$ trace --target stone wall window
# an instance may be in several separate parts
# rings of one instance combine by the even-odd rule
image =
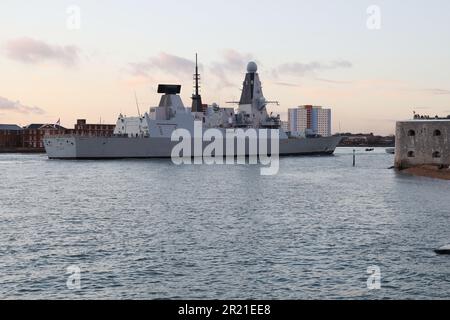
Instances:
[[[408,132],[408,136],[413,137],[416,135],[415,131],[413,130],[409,130]]]
[[[441,131],[439,130],[435,130],[433,134],[433,136],[438,137],[442,135]]]
[[[433,158],[441,158],[441,153],[439,151],[435,151],[434,153],[433,151]]]
[[[408,155],[409,158],[411,158],[415,157],[415,152],[413,151],[409,151],[407,155]]]

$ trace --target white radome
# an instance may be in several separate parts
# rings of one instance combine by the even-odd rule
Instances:
[[[252,61],[248,63],[247,69],[248,73],[256,73],[258,69],[257,64],[254,62]]]

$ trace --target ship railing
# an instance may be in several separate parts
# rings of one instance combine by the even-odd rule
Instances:
[[[55,135],[51,134],[52,135],[45,135],[44,138],[62,138],[83,137],[89,137],[108,138],[112,137],[119,138],[147,138],[150,136],[146,135],[140,135],[135,137],[133,136],[130,137],[128,134],[113,134],[103,135],[97,134],[99,135],[91,134],[77,134],[73,133],[75,134],[59,134]]]
[[[56,134],[44,135],[44,138],[61,138],[80,137],[113,137],[118,135],[109,134],[107,135],[103,135],[97,134],[99,135],[87,134],[77,134],[74,133],[70,134]]]

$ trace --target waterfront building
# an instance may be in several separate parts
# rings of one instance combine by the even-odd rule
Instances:
[[[79,119],[75,125],[72,133],[77,135],[90,136],[109,136],[113,135],[115,127],[115,125],[113,124],[87,124],[87,121],[84,119]]]
[[[17,148],[21,146],[22,142],[22,134],[23,130],[20,126],[16,125],[4,124],[0,124],[0,149],[6,149]]]
[[[58,124],[41,124],[37,123],[31,124],[22,128],[18,125],[0,124],[0,151],[12,151],[17,150],[34,152],[37,151],[44,151],[43,140],[45,136],[65,135],[98,136],[111,136],[114,132],[115,125],[107,124],[87,124],[85,119],[78,120],[73,129],[67,129]]]
[[[293,132],[320,135],[326,137],[331,136],[331,109],[327,109],[320,106],[305,105],[294,108],[289,109],[288,116],[288,131]]]
[[[44,136],[49,135],[57,135],[66,133],[66,129],[60,125],[50,124],[31,124],[23,128],[23,141],[22,148],[40,149],[44,148],[43,144],[43,140]]]
[[[34,148],[43,149],[43,140],[45,136],[63,135],[67,134],[85,136],[109,136],[113,135],[115,125],[107,124],[88,124],[86,120],[80,118],[74,126],[74,129],[67,129],[57,124],[32,124],[24,128],[23,137],[23,148]]]
[[[397,123],[396,134],[396,155],[395,166],[400,169],[404,169],[424,165],[435,165],[441,167],[446,167],[450,166],[450,119],[415,119],[417,120],[402,121]]]

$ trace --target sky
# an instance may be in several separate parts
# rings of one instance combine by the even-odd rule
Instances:
[[[115,123],[119,112],[132,117],[137,114],[135,92],[141,112],[158,104],[160,98],[156,91],[158,83],[177,83],[183,85],[182,95],[185,105],[190,105],[195,52],[199,54],[203,101],[229,107],[225,102],[238,100],[248,61],[257,61],[266,99],[280,101],[280,106],[272,105],[268,109],[286,119],[288,108],[309,104],[332,108],[334,132],[394,134],[396,121],[412,118],[413,113],[447,116],[450,112],[450,0],[386,0],[310,0],[258,0],[176,0],[127,0],[68,1],[62,0],[1,0],[0,5],[0,123],[54,123],[60,118],[62,125],[71,128],[78,118],[87,119],[91,123]]]

